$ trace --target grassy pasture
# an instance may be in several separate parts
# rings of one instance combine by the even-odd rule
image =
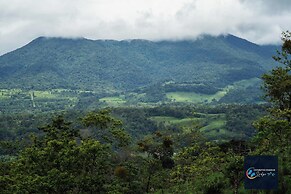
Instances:
[[[165,116],[158,116],[150,117],[151,120],[155,121],[160,124],[161,123],[165,125],[166,127],[172,125],[176,125],[180,127],[184,127],[184,133],[188,133],[190,128],[191,129],[197,129],[197,127],[201,127],[199,130],[208,138],[212,140],[219,140],[221,141],[237,137],[240,135],[225,129],[225,122],[224,114],[203,114],[206,116],[202,118],[197,118],[193,117],[189,118],[181,118],[183,119],[173,117]]]
[[[150,119],[157,122],[158,123],[163,123],[166,125],[164,126],[174,125],[185,126],[190,127],[194,125],[192,124],[199,122],[200,118],[185,118],[181,119],[173,117],[165,116],[153,116],[155,117],[151,117]]]
[[[112,97],[106,97],[99,99],[100,102],[104,102],[110,106],[118,106],[123,104],[127,102],[126,101],[120,97],[119,96],[116,96]]]
[[[231,87],[233,86],[229,86],[227,87],[226,87],[222,90],[212,95],[198,93],[192,92],[170,92],[166,93],[166,97],[172,101],[179,102],[199,103],[208,103],[212,101],[213,100],[218,100],[228,93],[229,89],[233,88]]]

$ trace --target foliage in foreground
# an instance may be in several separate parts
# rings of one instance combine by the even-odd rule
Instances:
[[[290,193],[291,181],[291,126],[291,96],[290,89],[291,78],[290,74],[291,66],[290,56],[291,54],[290,33],[283,33],[283,43],[282,52],[274,59],[284,65],[263,76],[265,92],[272,105],[268,115],[262,118],[255,123],[258,132],[256,136],[251,142],[239,141],[232,141],[221,144],[206,141],[196,129],[190,129],[183,133],[174,133],[166,130],[146,136],[136,144],[130,144],[130,137],[121,126],[121,122],[111,117],[109,112],[105,110],[88,114],[83,119],[82,130],[77,130],[61,117],[56,117],[50,124],[40,128],[43,132],[43,136],[31,136],[31,142],[18,155],[1,158],[0,167],[0,193],[7,193],[199,193],[214,194],[225,193]],[[248,155],[277,155],[279,159],[279,189],[275,191],[247,191],[243,189],[243,156]],[[183,144],[183,147],[176,146]]]

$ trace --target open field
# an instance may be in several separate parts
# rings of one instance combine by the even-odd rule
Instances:
[[[238,137],[240,135],[233,132],[226,130],[225,127],[226,122],[224,114],[203,114],[204,118],[187,117],[189,118],[178,118],[166,116],[156,116],[149,118],[152,120],[158,123],[159,124],[164,124],[165,127],[173,125],[176,125],[180,127],[184,128],[184,132],[187,133],[194,129],[198,129],[208,138],[212,140],[225,140]]]
[[[38,99],[36,98],[43,99],[61,99],[59,98],[65,99],[70,97],[67,95],[62,94],[65,92],[69,93],[70,91],[71,93],[71,95],[69,96],[73,97],[81,91],[73,91],[61,89],[45,90],[33,90],[27,91],[29,90],[15,89],[0,89],[0,100],[1,98],[4,99],[15,98],[19,99],[24,98],[31,98],[31,95],[33,95],[34,99]]]
[[[196,93],[194,92],[170,92],[166,93],[166,97],[172,101],[177,102],[181,102],[198,103],[209,103],[213,101],[214,100],[218,101],[219,100],[225,95],[229,92],[228,91],[233,87],[231,86],[227,86],[229,87],[226,87],[222,90],[212,95]]]
[[[10,89],[0,89],[0,105],[1,109],[0,111],[5,112],[16,112],[18,113],[24,111],[46,111],[65,110],[74,107],[78,102],[79,97],[78,95],[78,91],[71,91],[59,89],[49,90],[32,90]]]
[[[173,117],[165,116],[154,116],[156,117],[151,117],[150,119],[157,122],[158,123],[162,123],[166,126],[173,125],[185,126],[190,127],[194,125],[194,124],[199,122],[202,119],[198,118],[185,118],[181,119]]]
[[[120,97],[119,96],[115,96],[113,97],[108,97],[100,98],[99,100],[100,102],[104,102],[108,104],[106,105],[113,106],[118,106],[123,104],[127,102],[126,101]]]

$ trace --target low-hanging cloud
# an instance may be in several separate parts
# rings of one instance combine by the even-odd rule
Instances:
[[[285,30],[291,29],[291,5],[289,0],[280,0],[278,1],[268,0],[170,0],[66,0],[0,0],[0,54],[13,50],[25,44],[38,36],[79,37],[84,37],[92,39],[134,39],[138,38],[143,39],[157,40],[166,39],[194,39],[203,34],[217,35],[230,33],[244,38],[259,44],[272,44],[280,42],[280,33]]]

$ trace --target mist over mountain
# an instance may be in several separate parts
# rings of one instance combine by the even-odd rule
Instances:
[[[126,40],[122,41],[108,40],[90,40],[82,38],[78,39],[56,38],[39,37],[23,47],[4,55],[0,57],[0,88],[7,88],[38,89],[46,89],[61,88],[104,91],[126,91],[168,81],[183,83],[182,82],[212,85],[216,87],[224,87],[237,81],[259,77],[271,67],[273,63],[271,56],[275,54],[276,46],[260,46],[243,39],[231,35],[214,37],[206,35],[196,40],[170,41],[159,41],[155,42],[144,40]]]

